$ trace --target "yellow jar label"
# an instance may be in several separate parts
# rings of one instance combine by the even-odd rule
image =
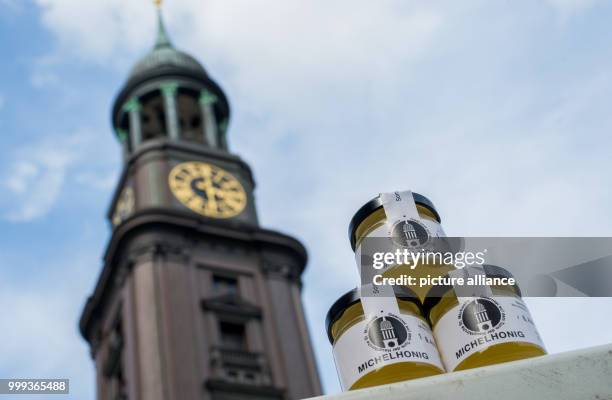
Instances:
[[[471,356],[496,344],[512,342],[518,342],[534,344],[544,349],[544,345],[525,304],[520,298],[510,296],[506,297],[459,297],[459,304],[443,315],[436,324],[433,331],[437,342],[439,351],[447,371],[452,371],[462,362]]]
[[[333,348],[334,359],[343,391],[351,388],[355,382],[367,374],[392,364],[401,363],[414,363],[429,364],[443,370],[442,365],[430,327],[422,320],[412,315],[403,314],[386,313],[357,323],[344,332],[335,342]],[[413,368],[420,368],[416,364]]]

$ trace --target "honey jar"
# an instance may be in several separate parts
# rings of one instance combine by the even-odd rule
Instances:
[[[395,311],[382,310],[374,315],[365,316],[359,289],[351,290],[336,301],[329,310],[326,320],[327,332],[332,347],[337,370],[343,390],[351,390],[440,374],[444,372],[431,330],[424,316],[419,302],[414,293],[405,288],[394,287],[395,299],[391,298]]]
[[[478,295],[464,296],[467,288],[447,285],[435,286],[431,288],[423,305],[424,311],[431,324],[438,348],[446,370],[451,372],[544,355],[546,350],[527,307],[521,297],[521,291],[516,283],[511,285],[507,284],[481,285]],[[507,280],[514,277],[506,270],[490,264],[479,267],[466,267],[463,275],[475,277],[480,275],[493,280]]]
[[[440,238],[446,236],[442,228],[440,216],[433,203],[426,197],[420,194],[412,192],[394,192],[392,199],[386,205],[383,195],[379,195],[362,206],[355,214],[349,224],[349,239],[352,248],[355,252],[366,239],[375,240],[379,238],[391,238],[398,248],[406,248],[412,251],[418,251],[433,239]],[[382,275],[391,278],[410,275],[415,278],[441,276],[454,269],[453,265],[436,262],[421,262],[420,264],[411,266],[400,264],[386,270]],[[424,301],[427,292],[431,286],[423,285],[412,285],[409,289],[415,292],[420,300]],[[396,204],[392,204],[397,215],[389,215],[389,203],[395,203],[399,198],[399,209]],[[412,199],[400,198],[410,194]]]

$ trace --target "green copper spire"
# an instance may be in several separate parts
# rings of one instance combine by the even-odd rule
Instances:
[[[155,45],[155,49],[167,47],[173,48],[172,44],[170,40],[164,24],[162,15],[161,8],[157,7],[158,21],[158,30],[157,37]]]
[[[154,74],[158,74],[165,70],[173,69],[175,73],[181,70],[191,73],[195,73],[201,76],[206,76],[206,72],[200,63],[190,55],[175,48],[171,41],[165,26],[161,9],[161,0],[153,0],[157,7],[157,14],[158,18],[157,35],[154,46],[132,69],[128,79],[133,80],[145,78]]]

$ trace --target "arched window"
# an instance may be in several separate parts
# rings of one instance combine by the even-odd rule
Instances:
[[[160,91],[155,91],[145,95],[140,99],[142,106],[141,112],[142,130],[142,141],[144,141],[167,136],[166,121],[166,115],[164,105],[164,100]]]
[[[198,101],[198,93],[195,91],[183,88],[179,88],[177,98],[178,117],[180,130],[182,139],[201,143],[205,143],[204,138],[203,121],[200,107]]]

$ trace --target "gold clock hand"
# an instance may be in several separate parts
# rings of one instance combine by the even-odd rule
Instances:
[[[217,202],[215,195],[215,189],[211,187],[209,187],[206,192],[207,193],[208,201],[208,207],[209,211],[211,211],[216,212],[218,207]]]

